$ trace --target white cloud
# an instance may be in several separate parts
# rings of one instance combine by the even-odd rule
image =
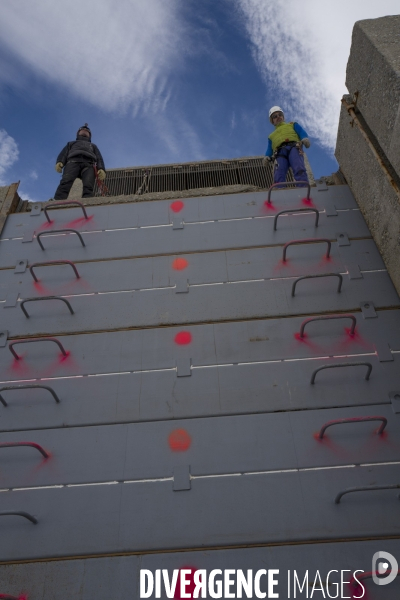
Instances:
[[[6,185],[4,178],[6,171],[18,160],[19,154],[18,146],[14,138],[9,135],[4,129],[0,129],[0,185]]]
[[[3,0],[2,5],[2,15],[0,29],[2,43],[14,59],[18,59],[24,66],[53,83],[60,84],[81,98],[106,110],[126,110],[129,106],[136,110],[140,107],[153,110],[159,108],[159,94],[168,99],[168,74],[179,67],[185,44],[185,31],[179,16],[179,0],[151,0],[147,2],[140,0],[100,0],[67,0],[61,5],[53,0],[18,0]]]
[[[346,91],[345,84],[346,66],[351,44],[351,33],[355,21],[398,13],[398,0],[354,0],[350,3],[345,0],[326,1],[316,0],[287,0],[283,3],[263,0],[238,0],[239,9],[253,47],[253,56],[268,88],[274,91],[274,103],[282,106],[290,118],[300,120],[312,137],[316,138],[323,147],[332,151],[335,144],[340,107],[340,99]]]
[[[29,174],[29,177],[35,181],[38,179],[38,175],[37,171],[33,170],[31,170]]]

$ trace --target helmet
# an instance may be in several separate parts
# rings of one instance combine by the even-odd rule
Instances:
[[[77,136],[79,135],[79,131],[83,129],[87,130],[89,134],[89,135],[91,139],[91,132],[90,128],[89,128],[87,123],[86,122],[83,126],[79,127],[78,131],[77,132]]]
[[[278,112],[278,111],[283,113],[281,114],[284,114],[283,109],[278,106],[274,106],[270,108],[269,113],[269,119],[272,124],[272,122],[271,117],[273,113]]]

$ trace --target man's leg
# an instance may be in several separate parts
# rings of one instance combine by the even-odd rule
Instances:
[[[54,196],[54,200],[62,200],[67,198],[74,181],[79,175],[80,171],[80,167],[79,163],[68,162],[65,166],[63,172],[62,178]]]
[[[304,157],[297,147],[293,146],[291,150],[289,156],[289,160],[293,173],[295,181],[304,181],[308,182],[308,177],[304,161]]]
[[[81,177],[83,185],[83,190],[82,197],[84,198],[93,197],[93,191],[95,180],[95,176],[94,169],[92,165],[83,165],[81,172]]]
[[[286,176],[289,166],[286,150],[283,148],[280,149],[275,161],[274,168],[274,183],[281,183],[286,181]]]

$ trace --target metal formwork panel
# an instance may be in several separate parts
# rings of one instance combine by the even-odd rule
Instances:
[[[38,430],[31,432],[4,433],[0,435],[0,445],[28,439],[46,450],[50,457],[43,459],[33,447],[0,447],[0,485],[2,489],[39,486],[147,479],[171,477],[176,467],[190,464],[190,473],[195,476],[323,467],[353,464],[378,463],[400,461],[400,420],[389,405],[373,405],[369,407],[298,411],[290,413],[247,415],[221,418],[193,419],[96,427]],[[320,440],[318,435],[324,424],[335,420],[368,417],[379,416],[388,423],[383,434],[376,434],[381,422],[353,422],[332,425]]]
[[[340,580],[340,571],[344,570],[344,580],[349,581],[352,574],[358,569],[369,572],[373,555],[383,548],[396,557],[400,555],[400,541],[393,539],[356,542],[338,542],[334,543],[290,545],[250,548],[223,549],[217,550],[146,554],[141,556],[121,556],[7,565],[0,565],[0,580],[3,585],[2,592],[18,596],[23,589],[32,600],[89,600],[108,600],[119,597],[130,599],[139,596],[140,569],[148,569],[154,574],[157,569],[167,569],[171,580],[173,570],[190,569],[194,570],[205,569],[209,575],[213,569],[225,569],[242,570],[246,575],[251,568],[253,576],[259,569],[279,569],[278,584],[274,589],[282,599],[288,595],[287,572],[291,573],[291,595],[293,595],[293,571],[297,573],[301,584],[307,570],[309,586],[302,594],[297,590],[298,597],[306,598],[310,593],[318,570],[326,592],[325,584],[329,571],[336,569],[338,573],[331,573],[329,589],[332,596],[337,593],[337,584]],[[370,577],[363,580],[368,600],[397,600],[400,593],[400,577],[387,586],[376,586]],[[363,590],[344,585],[344,593],[350,597],[354,594],[360,595]],[[260,590],[267,594],[267,577],[261,577]],[[163,586],[160,595],[163,600],[167,598]],[[235,581],[236,573],[230,577]],[[231,594],[237,588],[231,587]],[[312,596],[317,597],[317,589]],[[179,591],[174,595],[179,598]],[[217,580],[223,580],[221,575]]]
[[[8,408],[0,406],[0,431],[15,431],[119,423],[258,413],[269,413],[277,411],[390,404],[389,392],[400,388],[398,354],[394,354],[394,362],[380,363],[376,356],[361,357],[373,366],[371,378],[365,382],[365,368],[330,369],[321,374],[315,385],[310,384],[311,376],[315,368],[322,364],[360,361],[360,357],[299,361],[279,361],[205,368],[192,368],[190,377],[177,377],[176,370],[140,372],[132,374],[86,377],[67,377],[39,380],[33,383],[50,386],[60,399],[60,404],[56,403],[47,390],[33,389],[1,393],[8,403]]]
[[[398,484],[398,465],[386,466],[340,468],[292,472],[279,472],[191,479],[191,489],[183,492],[173,492],[172,481],[158,481],[5,492],[0,497],[1,511],[26,511],[38,520],[37,526],[17,516],[2,517],[2,537],[4,544],[0,549],[0,561],[154,550],[194,548],[280,542],[334,540],[400,535],[396,490],[377,490],[351,494],[335,505],[336,495],[347,488]]]
[[[112,291],[151,289],[176,285],[179,278],[185,278],[191,285],[281,277],[292,277],[313,274],[325,273],[328,269],[332,272],[345,273],[348,269],[347,265],[356,264],[361,271],[376,270],[384,270],[385,266],[373,240],[358,240],[352,242],[350,246],[340,247],[334,242],[331,249],[330,258],[326,258],[327,245],[322,243],[298,245],[289,248],[284,262],[282,247],[272,247],[222,252],[201,253],[134,259],[125,259],[110,261],[82,262],[77,265],[78,277],[70,264],[53,265],[33,267],[32,272],[39,281],[35,280],[29,269],[29,263],[21,274],[10,269],[1,271],[0,299],[5,300],[11,290],[18,290],[20,299],[50,295],[73,295]]]
[[[205,223],[188,223],[181,229],[175,230],[172,225],[146,228],[102,231],[82,232],[84,248],[75,233],[47,235],[42,239],[45,250],[41,249],[35,236],[24,242],[21,238],[2,241],[0,251],[0,268],[14,268],[20,260],[28,258],[30,263],[46,260],[62,260],[83,261],[116,258],[148,256],[238,248],[273,245],[285,243],[293,239],[302,239],[314,237],[322,237],[335,240],[339,232],[346,232],[349,238],[371,238],[370,233],[360,212],[356,210],[345,212],[339,212],[337,218],[327,217],[325,213],[320,214],[319,225],[315,228],[315,214],[309,212],[298,215],[284,215],[279,218],[276,231],[274,231],[274,216],[266,216],[262,218],[247,218]]]
[[[363,279],[351,280],[348,275],[343,275],[343,287],[341,293],[337,293],[338,277],[311,279],[304,281],[297,287],[295,297],[291,296],[293,280],[289,279],[240,282],[230,284],[193,286],[188,294],[178,294],[171,288],[104,294],[67,296],[73,315],[59,298],[40,302],[32,302],[26,306],[29,318],[24,315],[19,304],[3,309],[7,316],[7,327],[10,337],[31,335],[56,334],[133,327],[148,327],[216,321],[223,321],[319,313],[358,310],[362,301],[366,298],[378,308],[392,308],[400,306],[400,300],[387,272],[364,273]]]

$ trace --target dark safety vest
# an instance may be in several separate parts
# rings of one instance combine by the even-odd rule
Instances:
[[[276,126],[275,130],[268,136],[272,143],[272,148],[274,152],[281,144],[287,142],[299,142],[299,137],[295,131],[293,122],[289,123],[282,122]]]

